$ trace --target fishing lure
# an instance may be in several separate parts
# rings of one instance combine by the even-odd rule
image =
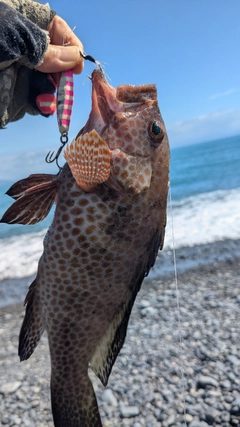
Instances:
[[[71,70],[69,70],[62,73],[60,79],[59,85],[57,93],[57,118],[58,122],[59,130],[61,134],[61,138],[63,137],[67,139],[68,131],[69,129],[72,112],[74,97],[74,89],[73,74]]]
[[[74,87],[73,74],[71,70],[67,70],[69,71],[62,72],[61,75],[57,91],[57,118],[59,130],[60,134],[61,134],[60,139],[61,145],[54,157],[54,152],[49,152],[46,157],[46,162],[51,163],[55,161],[59,169],[61,169],[58,163],[58,159],[61,152],[64,147],[68,141],[68,132],[70,125],[71,118],[73,106],[74,96]]]
[[[57,91],[57,116],[59,131],[61,135],[60,138],[61,145],[58,150],[56,154],[49,152],[44,160],[48,163],[51,163],[55,161],[59,169],[61,169],[58,163],[58,159],[61,152],[64,147],[68,141],[68,132],[70,125],[71,118],[73,106],[74,96],[74,87],[73,74],[71,70],[67,70],[69,71],[62,72],[61,75]],[[94,59],[91,55],[86,55],[79,50],[80,55],[85,59],[93,62],[101,69],[100,63]]]

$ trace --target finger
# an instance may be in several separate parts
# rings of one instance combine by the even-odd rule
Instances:
[[[84,48],[81,42],[75,34],[74,32],[63,19],[56,15],[51,22],[48,27],[48,31],[50,36],[51,42],[51,44],[57,45],[61,45],[65,43],[67,43],[72,46],[78,46],[81,51],[84,52]]]
[[[84,66],[84,62],[82,59],[72,70],[73,74],[80,74],[83,70]]]
[[[82,72],[84,65],[83,59],[80,55],[78,46],[55,46],[50,44],[48,47],[46,54],[45,52],[43,63],[39,66],[35,68],[42,72],[48,73],[52,73],[64,71],[72,69],[75,74],[79,74]]]

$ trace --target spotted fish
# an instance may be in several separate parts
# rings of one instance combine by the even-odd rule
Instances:
[[[14,184],[7,193],[16,200],[3,216],[2,222],[10,223],[33,224],[43,219],[48,213],[53,203],[56,202],[55,216],[44,240],[44,250],[39,262],[37,275],[30,287],[25,301],[26,311],[19,337],[19,360],[25,360],[30,357],[45,330],[48,336],[51,361],[51,395],[53,419],[55,427],[98,427],[102,425],[95,396],[88,372],[89,365],[102,382],[106,386],[113,365],[125,339],[129,317],[137,294],[144,278],[154,264],[159,249],[163,247],[166,217],[169,171],[169,151],[168,140],[164,124],[158,108],[156,87],[152,84],[140,86],[122,85],[116,88],[111,87],[100,70],[95,70],[91,76],[92,88],[92,109],[87,123],[64,152],[66,162],[58,175],[35,174]]]

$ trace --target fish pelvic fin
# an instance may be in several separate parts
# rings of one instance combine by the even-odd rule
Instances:
[[[24,304],[26,304],[26,310],[24,319],[21,328],[19,336],[19,341],[18,354],[20,358],[20,361],[27,360],[31,355],[35,349],[45,329],[42,320],[42,316],[40,302],[39,297],[36,291],[36,278],[31,285],[27,294]]]
[[[0,221],[1,223],[16,224],[34,224],[43,220],[48,214],[56,198],[58,187],[58,180],[56,179],[56,175],[48,175],[42,174],[43,182],[40,182],[42,176],[40,175],[32,175],[24,180],[19,181],[8,190],[7,194],[16,199],[17,199],[4,214]]]
[[[110,174],[111,151],[106,143],[94,129],[90,132],[84,134],[73,140],[69,146],[68,145],[64,152],[64,156],[69,166],[74,178],[81,189],[87,192],[95,188],[96,185],[101,184],[107,180]]]
[[[51,387],[51,398],[53,419],[55,427],[102,427],[102,424],[98,408],[98,406],[93,387],[86,371],[86,375],[84,377],[84,381],[76,378],[72,379],[70,390],[67,386],[67,378],[64,379],[64,386],[61,382],[61,379],[56,375],[52,366]]]

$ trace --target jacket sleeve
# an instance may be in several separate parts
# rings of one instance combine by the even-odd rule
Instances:
[[[53,18],[56,14],[56,12],[50,9],[48,3],[44,5],[34,0],[0,0],[7,4],[18,12],[26,18],[27,18],[44,30],[47,30],[49,24]]]
[[[55,12],[51,10],[49,6],[30,0],[0,0],[0,129],[5,127],[10,122],[21,119],[27,113],[32,115],[41,114],[47,116],[40,111],[36,103],[37,96],[41,94],[53,94],[55,91],[55,87],[49,79],[47,74],[36,71],[34,68],[42,63],[45,51],[47,50],[49,39],[47,30],[49,24],[55,15]]]
[[[21,1],[17,2],[17,0],[6,0],[0,2],[0,70],[7,67],[15,61],[30,68],[33,68],[41,64],[44,54],[48,48],[49,39],[46,31],[43,30],[48,28],[47,27],[54,15],[48,6],[43,6],[38,3],[24,0],[25,9],[20,7],[24,13],[21,13],[8,5],[11,3],[16,6],[16,3],[21,3]],[[44,13],[40,14],[37,14],[38,8],[42,6]]]

